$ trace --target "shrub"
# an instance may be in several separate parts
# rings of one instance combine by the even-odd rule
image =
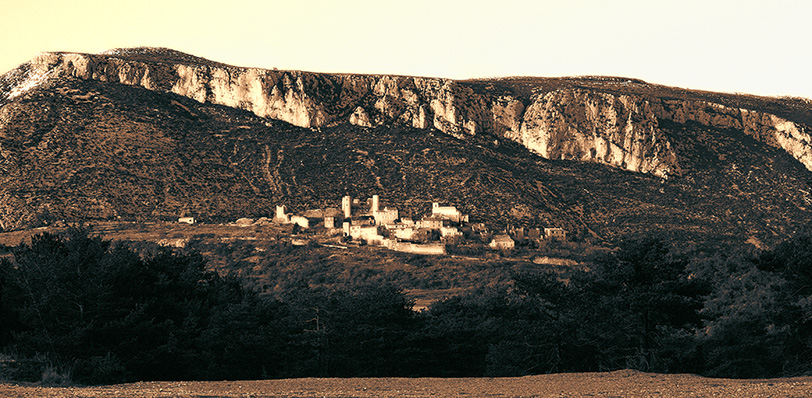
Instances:
[[[48,364],[42,372],[40,382],[45,385],[54,385],[61,386],[68,385],[72,384],[71,375],[70,371],[58,368],[51,364]]]

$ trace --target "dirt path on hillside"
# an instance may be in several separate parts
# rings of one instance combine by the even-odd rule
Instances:
[[[625,370],[605,373],[581,373],[545,375],[516,378],[456,378],[448,379],[426,378],[407,379],[403,378],[299,379],[258,381],[184,382],[149,382],[93,387],[47,387],[0,383],[0,397],[193,397],[490,397],[744,397],[812,397],[812,377],[747,380],[713,379],[690,375],[662,375]]]

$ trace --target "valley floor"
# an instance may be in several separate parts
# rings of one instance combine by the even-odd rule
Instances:
[[[0,383],[0,397],[238,397],[486,397],[576,397],[599,396],[632,397],[804,397],[812,395],[812,377],[743,380],[706,378],[693,375],[682,374],[666,375],[623,370],[613,372],[556,374],[511,378],[405,378],[293,379],[258,381],[182,382],[149,382],[93,387],[49,387]]]

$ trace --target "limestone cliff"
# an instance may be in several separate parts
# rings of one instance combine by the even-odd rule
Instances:
[[[348,122],[360,126],[405,125],[422,129],[434,128],[459,138],[484,133],[516,141],[545,158],[590,161],[664,177],[681,173],[679,159],[661,125],[662,119],[680,123],[694,122],[707,126],[738,130],[770,145],[783,149],[812,170],[809,127],[763,111],[733,107],[702,100],[669,99],[637,94],[620,94],[598,89],[564,86],[553,89],[534,87],[525,95],[509,89],[479,90],[472,82],[435,78],[372,75],[328,74],[235,67],[194,58],[174,58],[169,62],[112,51],[105,54],[43,53],[26,66],[5,97],[12,97],[56,75],[135,85],[152,90],[176,93],[196,100],[248,110],[259,116],[285,121],[297,126],[315,128]]]
[[[711,127],[738,130],[773,147],[781,148],[812,171],[812,139],[808,127],[765,112],[730,107],[711,102],[653,98],[633,95],[619,95],[575,89],[554,91],[535,96],[522,115],[516,112],[509,118],[512,128],[504,132],[505,136],[519,142],[544,157],[599,162],[634,171],[649,173],[664,177],[670,174],[680,174],[679,161],[668,138],[661,129],[660,120],[666,120],[682,124],[692,122]]]
[[[570,159],[603,163],[633,171],[649,173],[664,177],[679,172],[678,162],[669,142],[658,127],[657,120],[648,102],[639,98],[575,90],[549,92],[535,97],[519,121],[521,127],[508,131],[506,135],[546,158],[559,159]]]

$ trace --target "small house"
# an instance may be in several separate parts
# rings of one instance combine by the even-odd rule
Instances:
[[[439,218],[432,217],[430,218],[425,218],[421,220],[417,221],[416,226],[419,229],[423,229],[438,230],[442,227],[447,224],[446,220]]]
[[[440,232],[442,237],[446,237],[463,236],[462,232],[455,227],[446,227],[444,226],[440,228]]]
[[[290,222],[298,225],[302,228],[309,228],[309,219],[305,217],[296,215],[294,215],[290,217]]]
[[[567,241],[567,233],[564,229],[560,228],[545,228],[544,231],[546,239],[552,240]]]
[[[391,230],[391,234],[395,236],[397,239],[406,240],[410,240],[414,239],[415,229],[411,227],[406,227],[404,228],[397,228]]]
[[[512,250],[515,246],[515,242],[507,235],[495,235],[489,245],[492,248],[499,250]]]
[[[392,224],[399,218],[398,209],[391,209],[385,208],[382,210],[373,210],[373,216],[377,225],[385,225]]]
[[[433,203],[432,208],[432,218],[440,218],[449,220],[456,223],[465,222],[469,221],[467,215],[463,215],[455,206],[440,206],[439,203]]]
[[[381,242],[383,238],[382,236],[378,234],[378,227],[373,225],[350,225],[349,228],[349,235],[354,239],[361,239],[365,240],[369,244],[377,244]]]

